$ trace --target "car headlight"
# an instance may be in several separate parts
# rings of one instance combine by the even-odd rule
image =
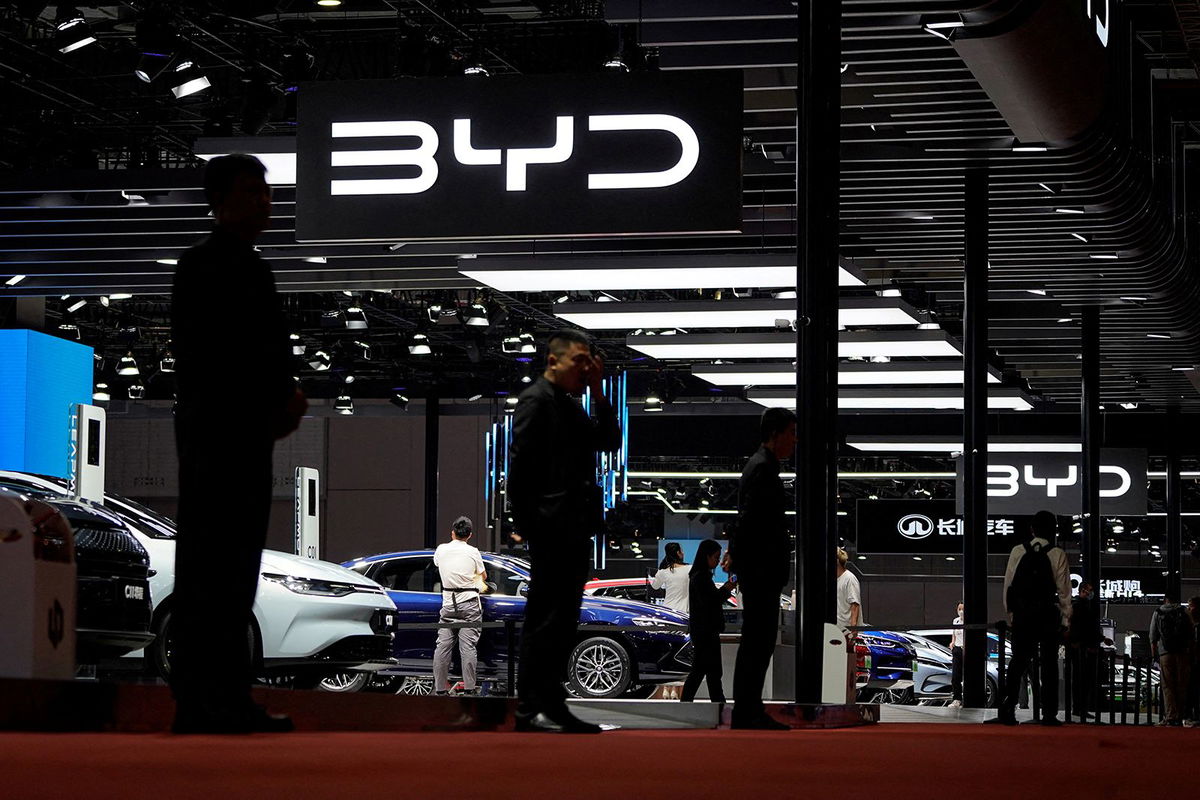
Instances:
[[[630,621],[635,625],[641,627],[662,627],[677,628],[681,630],[685,627],[681,624],[672,622],[652,617],[635,617]]]
[[[330,597],[341,597],[355,592],[357,588],[352,584],[305,578],[273,573],[261,573],[264,579],[281,585],[294,593]]]

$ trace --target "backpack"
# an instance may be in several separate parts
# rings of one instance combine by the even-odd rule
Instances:
[[[1047,617],[1057,610],[1058,601],[1057,588],[1048,554],[1050,547],[1043,549],[1034,549],[1029,542],[1024,544],[1025,552],[1019,561],[1007,594],[1007,606],[1014,617],[1034,618]]]
[[[1162,650],[1168,653],[1186,653],[1190,648],[1194,634],[1193,625],[1187,612],[1182,605],[1177,605],[1163,612],[1160,608],[1159,617],[1159,629],[1162,645]]]

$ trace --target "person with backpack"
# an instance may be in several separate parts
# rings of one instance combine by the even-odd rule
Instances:
[[[1159,661],[1161,684],[1164,702],[1164,714],[1158,726],[1181,726],[1183,717],[1182,710],[1186,700],[1195,634],[1193,624],[1187,609],[1178,602],[1178,597],[1173,593],[1167,593],[1164,604],[1153,612],[1150,630],[1151,657]]]
[[[1007,565],[1004,583],[1004,600],[1012,635],[1012,659],[1007,673],[998,715],[986,722],[1016,726],[1015,708],[1022,679],[1029,670],[1040,669],[1041,692],[1039,702],[1041,725],[1056,726],[1063,724],[1058,718],[1058,651],[1072,613],[1070,575],[1066,554],[1055,542],[1058,520],[1052,512],[1043,510],[1034,515],[1030,527],[1031,539],[1013,548]]]

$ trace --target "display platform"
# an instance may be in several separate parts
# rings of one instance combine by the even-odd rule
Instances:
[[[299,731],[395,731],[400,732],[513,731],[516,700],[507,698],[403,696],[372,693],[347,694],[255,688],[255,699],[272,710],[290,714]],[[59,681],[4,679],[0,681],[0,730],[25,731],[76,731],[163,732],[170,728],[175,705],[166,686],[85,681]],[[571,700],[570,705],[577,715],[591,722],[628,730],[709,730],[728,726],[730,708],[704,702],[688,703],[657,700]],[[879,720],[879,705],[808,706],[785,703],[767,703],[769,714],[794,728],[841,728],[872,724]]]
[[[299,731],[483,731],[512,729],[515,701],[504,698],[445,698],[400,696],[380,694],[343,694],[263,688],[254,689],[254,698],[272,710],[290,714]],[[175,709],[170,691],[166,686],[83,681],[12,680],[0,680],[0,730],[160,732],[169,730]]]
[[[880,704],[804,704],[773,702],[764,703],[767,714],[777,721],[787,724],[794,729],[822,729],[845,728],[872,725],[880,721]],[[723,726],[729,726],[732,707],[724,709],[722,722]]]

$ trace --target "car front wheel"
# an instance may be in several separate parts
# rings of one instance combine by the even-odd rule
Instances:
[[[583,698],[597,699],[618,697],[624,694],[634,679],[630,655],[620,643],[610,638],[598,636],[585,639],[575,647],[569,659],[568,686],[573,695]]]
[[[168,607],[158,618],[157,623],[153,626],[154,640],[147,648],[146,652],[153,672],[167,682],[170,678],[172,661],[174,657],[175,637],[173,615]],[[258,643],[253,623],[247,630],[247,646],[252,658],[252,663],[257,663]]]
[[[365,672],[351,672],[343,671],[323,675],[315,684],[314,688],[319,691],[338,693],[352,693],[362,691],[366,686],[370,676]]]

